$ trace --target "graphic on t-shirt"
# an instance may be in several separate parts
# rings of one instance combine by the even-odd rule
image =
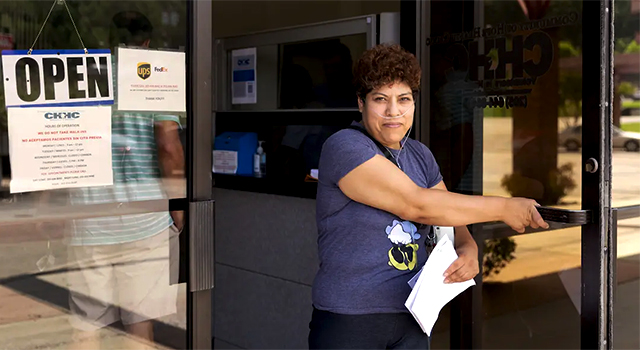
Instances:
[[[389,265],[401,271],[408,270],[412,270],[416,267],[417,261],[417,253],[419,246],[416,242],[420,237],[420,236],[415,225],[408,221],[403,221],[393,220],[392,224],[386,227],[385,231],[389,239],[393,245],[388,252],[389,260]]]

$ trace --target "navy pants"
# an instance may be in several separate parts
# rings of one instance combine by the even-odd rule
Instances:
[[[429,349],[429,338],[421,329],[410,313],[398,313],[355,315],[338,314],[320,310],[314,308],[310,324],[309,343],[309,349],[419,349],[424,350]]]

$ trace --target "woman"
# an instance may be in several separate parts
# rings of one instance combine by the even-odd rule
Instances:
[[[447,192],[437,164],[428,148],[419,142],[408,138],[413,122],[416,95],[420,85],[421,70],[415,57],[398,46],[381,45],[365,52],[355,66],[355,81],[359,108],[362,115],[362,121],[332,135],[323,146],[319,167],[319,183],[317,197],[317,218],[320,267],[313,285],[313,316],[310,324],[309,345],[311,349],[344,348],[377,349],[428,349],[429,339],[403,305],[411,291],[407,282],[422,267],[427,258],[425,240],[431,225],[455,226],[455,247],[459,257],[445,272],[445,282],[452,283],[472,279],[479,271],[477,246],[465,225],[490,221],[502,221],[521,233],[527,226],[548,228],[537,211],[535,201],[521,198],[470,196]]]

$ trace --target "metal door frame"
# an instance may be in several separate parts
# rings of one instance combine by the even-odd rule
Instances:
[[[187,250],[188,271],[187,284],[187,349],[212,349],[212,297],[214,261],[214,204],[212,198],[211,154],[212,144],[212,109],[212,59],[213,55],[212,28],[212,2],[208,0],[187,0],[188,12],[187,81],[188,91],[187,192],[189,207],[186,216],[189,224]]]
[[[593,219],[592,223],[582,226],[581,332],[581,347],[602,349],[612,347],[612,342],[608,337],[607,325],[612,319],[607,307],[612,297],[609,292],[610,274],[608,267],[613,249],[609,249],[612,231],[611,190],[612,138],[613,84],[613,0],[590,1],[584,0],[582,20],[583,53],[583,79],[582,83],[583,97],[582,112],[583,140],[590,140],[582,145],[582,209],[591,210]],[[598,165],[594,171],[589,171],[587,164],[594,159]],[[597,19],[600,25],[584,25],[588,23],[595,23]]]

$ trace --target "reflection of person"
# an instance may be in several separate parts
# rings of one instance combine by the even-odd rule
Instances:
[[[319,125],[287,125],[278,152],[279,159],[275,161],[281,163],[277,171],[285,171],[294,177],[302,178],[313,169],[317,169],[322,142],[323,143],[332,131],[330,127]],[[288,66],[283,73],[282,89],[284,97],[280,108],[291,109],[322,108],[321,104],[313,100],[313,83],[308,71],[300,65],[293,64]]]
[[[319,108],[323,106],[313,101],[313,84],[312,79],[308,71],[303,66],[296,64],[286,64],[283,70],[281,86],[281,93],[282,99],[280,108],[285,109],[294,109]]]
[[[151,341],[154,337],[151,320],[176,313],[177,286],[170,283],[170,267],[169,252],[183,224],[182,216],[177,213],[154,212],[134,215],[77,220],[73,222],[69,253],[70,260],[78,264],[80,271],[69,276],[71,323],[78,331],[75,335],[76,345],[80,348],[98,348],[90,342],[96,341],[95,331],[120,320],[128,332],[140,338]],[[180,122],[177,116],[114,111],[112,117],[112,154],[114,185],[106,187],[89,187],[71,191],[71,202],[76,205],[152,200],[167,200],[167,194],[162,182],[162,178],[180,177],[184,168],[184,155],[178,132]],[[145,16],[136,12],[120,12],[112,18],[111,44],[124,44],[137,47],[149,47],[152,25]],[[140,342],[130,348],[140,348]]]
[[[326,82],[316,87],[315,93],[319,102],[324,106],[328,108],[356,108],[356,101],[353,100],[352,73],[353,60],[349,49],[346,45],[339,42],[329,42],[323,53],[322,59]]]
[[[478,247],[465,225],[499,219],[521,233],[526,226],[548,227],[535,208],[536,203],[530,199],[472,196],[448,192],[444,184],[437,164],[430,150],[420,142],[408,138],[414,115],[414,100],[420,85],[421,70],[416,57],[397,46],[380,45],[365,52],[355,66],[356,89],[362,121],[352,125],[362,131],[346,129],[333,134],[323,146],[320,162],[316,208],[320,267],[313,284],[312,296],[314,309],[310,325],[309,344],[310,349],[366,348],[371,349],[428,349],[429,340],[404,305],[411,290],[407,283],[423,266],[427,258],[427,250],[423,247],[431,225],[455,226],[455,247],[459,257],[447,270],[444,277],[447,284],[472,279],[479,272]],[[383,156],[380,147],[390,154],[389,159]]]
[[[469,194],[474,192],[473,183],[473,174],[471,165],[474,154],[474,108],[469,102],[472,98],[481,97],[478,93],[479,85],[466,80],[467,72],[456,59],[456,54],[461,55],[460,48],[464,51],[464,46],[454,45],[446,55],[434,54],[432,60],[434,67],[434,81],[439,87],[432,101],[432,121],[434,126],[430,142],[435,145],[448,145],[448,147],[438,147],[435,156],[440,162],[445,179],[452,190]]]

